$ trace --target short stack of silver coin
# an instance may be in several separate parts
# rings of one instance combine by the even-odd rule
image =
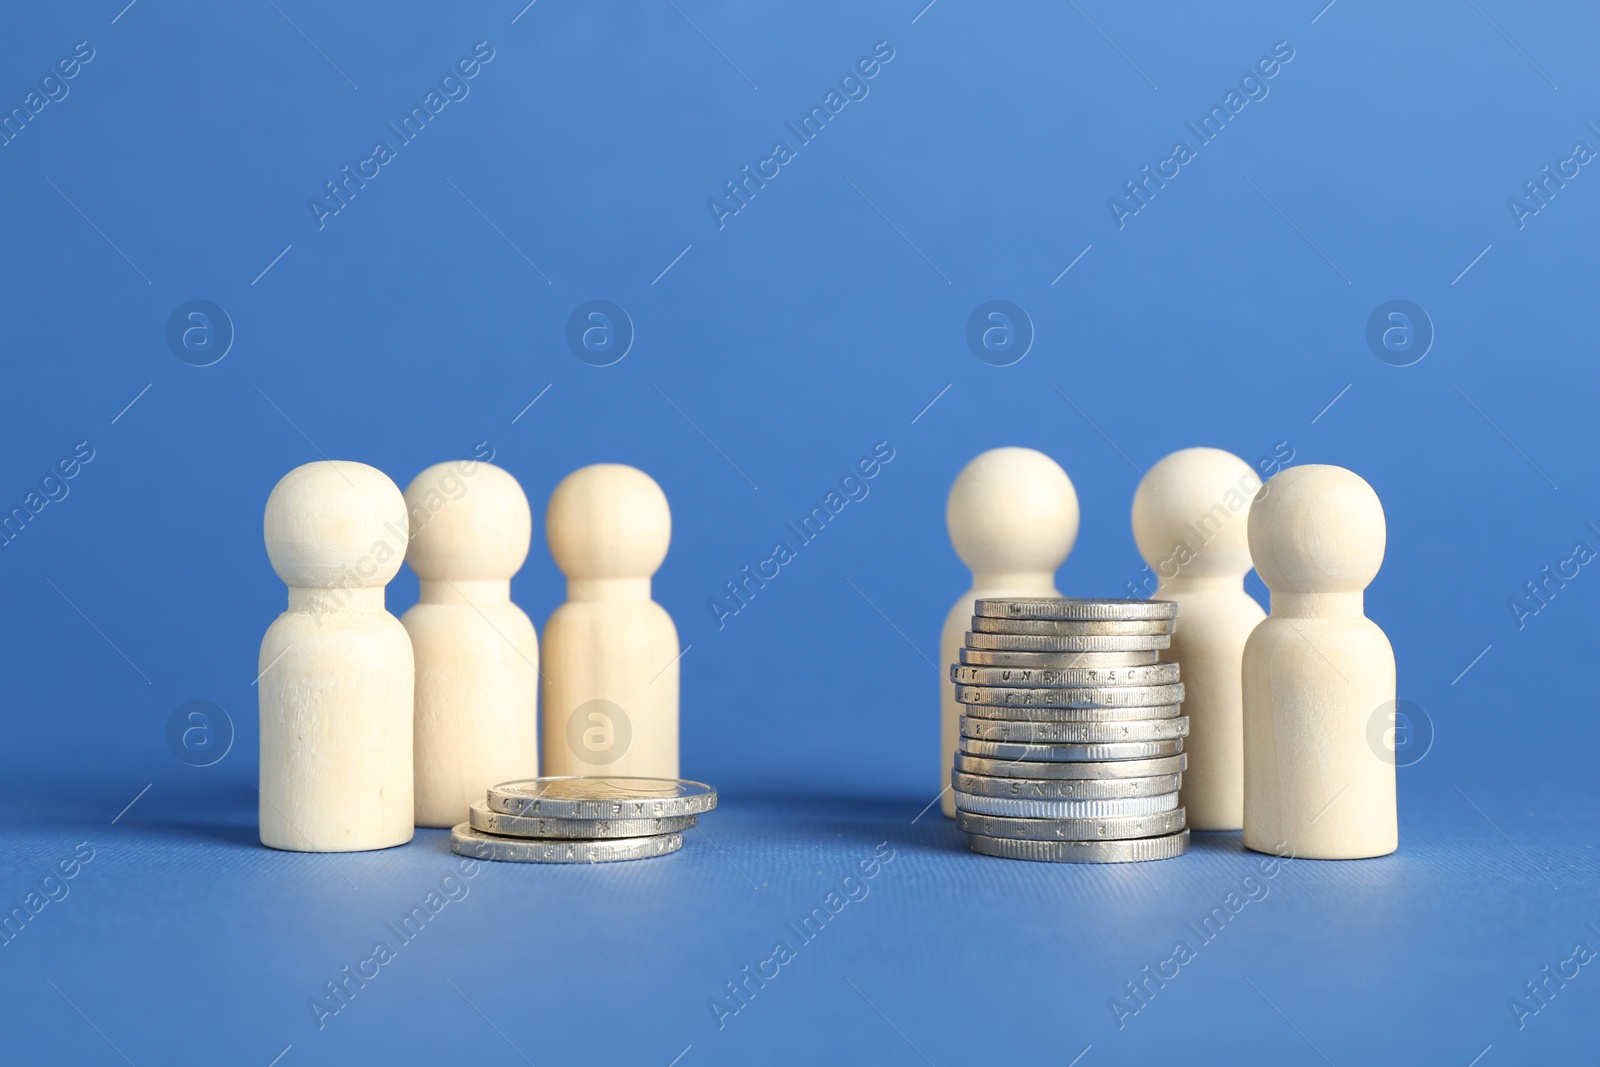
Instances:
[[[1176,627],[1177,605],[1173,602],[1111,599],[977,599],[971,629],[950,675],[964,709],[952,778],[958,824],[975,852],[1008,858],[1058,862],[1107,863],[1171,858],[1187,851],[1189,835],[1178,794],[1187,759],[1182,750],[1189,723],[1181,713],[1182,690],[1177,664],[1159,661]]]
[[[684,844],[683,832],[695,826],[699,815],[717,806],[717,792],[712,786],[685,780],[630,777],[544,777],[503,783],[489,789],[485,800],[471,805],[469,820],[452,829],[452,850],[476,859],[542,863],[594,863],[659,857],[678,851]]]

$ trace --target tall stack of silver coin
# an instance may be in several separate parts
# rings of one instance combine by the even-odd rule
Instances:
[[[1190,723],[1181,713],[1182,691],[1177,664],[1158,660],[1176,628],[1177,605],[1173,602],[1112,599],[977,599],[971,629],[950,675],[964,709],[952,777],[958,824],[975,852],[1008,858],[1058,862],[1108,863],[1172,858],[1186,852],[1190,836],[1178,795],[1187,756],[1181,750]]]
[[[545,777],[503,783],[489,788],[486,800],[471,805],[469,820],[452,829],[452,850],[477,859],[541,863],[593,863],[658,857],[678,851],[683,845],[683,831],[695,826],[699,815],[717,806],[717,792],[712,786],[685,780],[630,777]]]

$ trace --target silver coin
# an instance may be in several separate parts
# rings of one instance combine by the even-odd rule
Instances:
[[[1093,840],[1119,840],[1167,835],[1185,829],[1185,808],[1177,808],[1157,814],[1083,819],[1046,819],[993,816],[957,811],[956,822],[959,830],[989,837],[1029,840],[1076,841]]]
[[[958,751],[954,755],[954,771],[984,776],[1039,780],[1068,779],[1118,779],[1141,778],[1178,774],[1187,769],[1187,753],[1181,753],[1165,758],[1103,762],[1023,761],[976,757]]]
[[[590,819],[561,819],[537,816],[510,815],[490,809],[485,801],[473,803],[469,811],[469,823],[476,830],[495,835],[538,838],[583,839],[587,840],[649,836],[686,830],[696,825],[698,815],[688,815],[649,819],[596,820]]]
[[[1043,598],[989,598],[975,600],[974,614],[993,617],[1041,620],[1163,620],[1177,618],[1178,604],[1168,601],[1127,599]]]
[[[642,837],[585,841],[523,838],[493,835],[474,829],[468,822],[453,827],[451,844],[453,852],[476,859],[539,863],[595,863],[650,858],[675,852],[683,846],[682,833],[671,833]]]
[[[1127,720],[1105,723],[1049,722],[977,718],[962,715],[959,724],[961,736],[979,740],[1036,744],[1069,744],[1074,745],[1165,741],[1189,736],[1189,718],[1185,716],[1140,720]]]
[[[505,814],[575,819],[651,819],[704,813],[717,805],[716,789],[702,783],[674,779],[596,776],[592,777],[542,777],[502,783],[488,789],[488,808]]]
[[[1178,833],[1157,837],[1123,840],[1073,841],[1039,841],[998,838],[968,834],[968,844],[973,852],[1003,858],[1047,862],[1074,863],[1106,863],[1150,861],[1173,858],[1186,853],[1189,843],[1189,830],[1185,829]]]
[[[1179,797],[1177,792],[1119,799],[1063,800],[1041,800],[971,795],[956,791],[953,796],[957,810],[982,815],[1063,820],[1074,820],[1161,814],[1178,807]]]
[[[1177,792],[1181,787],[1182,773],[1174,773],[1142,778],[1108,779],[1022,779],[973,774],[952,770],[953,791],[971,796],[1035,800],[1107,800],[1159,795]]]
[[[997,634],[1025,634],[1067,636],[1147,636],[1175,633],[1176,620],[1033,620],[1009,618],[997,618],[978,615],[971,619],[971,630],[975,632]]]
[[[1066,667],[1051,668],[1028,665],[984,666],[950,665],[949,678],[957,684],[1025,688],[1098,688],[1137,685],[1144,686],[1173,684],[1179,680],[1180,669],[1177,663],[1159,662],[1143,666],[1111,666],[1100,668]]]
[[[1018,742],[981,740],[963,736],[958,739],[958,751],[973,756],[994,759],[1036,762],[1093,762],[1127,760],[1147,760],[1175,755],[1182,751],[1182,739],[1096,744],[1034,744]]]
[[[970,648],[985,650],[1076,652],[1128,652],[1167,649],[1171,643],[1171,634],[1135,636],[1078,636],[977,633],[969,631],[965,634],[965,645]]]
[[[1070,707],[986,705],[968,703],[963,705],[964,713],[968,718],[1019,722],[1060,723],[1114,723],[1176,718],[1182,714],[1183,706],[1179,704],[1120,707]]]
[[[1127,707],[1181,703],[1184,693],[1182,682],[1168,685],[1152,686],[1125,685],[1121,686],[1057,688],[1031,687],[956,685],[956,700],[962,703],[1010,706],[1089,707]]]
[[[965,665],[1054,669],[1061,668],[1115,668],[1153,665],[1157,663],[1160,655],[1158,650],[1131,652],[1065,652],[1005,651],[970,649],[964,647],[958,650],[959,663]]]

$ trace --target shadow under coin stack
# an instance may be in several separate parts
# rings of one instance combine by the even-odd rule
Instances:
[[[1180,714],[1183,692],[1177,664],[1157,660],[1176,627],[1177,604],[1163,601],[1044,598],[1036,599],[980,599],[958,663],[950,666],[957,698],[964,706],[952,778],[958,824],[974,852],[1007,858],[1057,862],[1108,863],[1172,858],[1186,852],[1190,835],[1177,797],[1187,757],[1181,751],[1189,720]]]
[[[473,804],[469,821],[452,829],[452,851],[476,859],[542,863],[593,863],[658,857],[678,851],[683,845],[683,832],[696,824],[699,815],[717,806],[717,793],[713,787],[693,781],[628,777],[545,777],[503,783],[489,789],[486,801]]]

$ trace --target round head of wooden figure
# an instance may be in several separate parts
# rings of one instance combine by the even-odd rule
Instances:
[[[634,467],[618,464],[596,464],[576,470],[561,481],[551,496],[546,515],[547,540],[556,564],[570,580],[649,579],[665,560],[671,537],[671,514],[666,496],[654,480]]]
[[[270,494],[264,516],[264,540],[273,569],[289,587],[309,589],[382,588],[396,575],[405,556],[407,533],[404,498],[393,481],[376,468],[354,461],[318,461],[295,468],[280,480]]]
[[[1256,570],[1274,594],[1359,594],[1372,582],[1381,567],[1386,541],[1386,525],[1382,504],[1371,486],[1352,471],[1332,465],[1304,465],[1286,468],[1267,482],[1253,503],[1248,523],[1250,548]]]
[[[406,559],[421,580],[509,580],[520,569],[530,551],[531,511],[525,494],[513,475],[495,466],[469,459],[436,464],[419,473],[403,494],[409,515],[410,543]]]
[[[1262,481],[1245,461],[1221,449],[1198,447],[1171,453],[1152,467],[1140,483],[1132,503],[1132,530],[1142,558],[1166,582],[1178,577],[1242,577],[1252,566],[1248,533],[1248,514]]]
[[[1069,476],[1054,460],[1040,452],[1022,447],[1005,447],[984,452],[968,463],[955,480],[947,500],[947,527],[956,552],[973,573],[989,576],[1054,574],[1072,550],[1080,526],[1079,500]]]

